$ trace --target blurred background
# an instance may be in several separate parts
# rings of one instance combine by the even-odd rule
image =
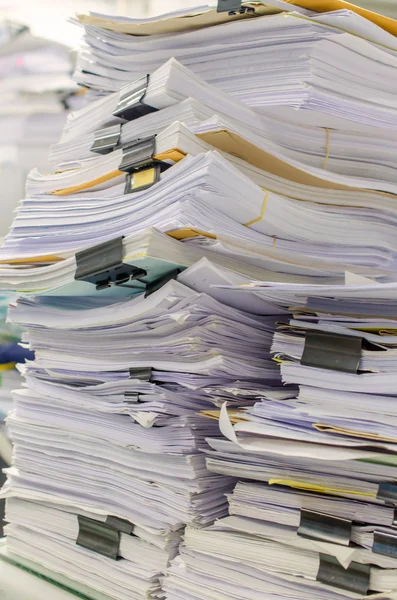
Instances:
[[[35,35],[49,37],[58,41],[72,46],[78,43],[80,35],[80,29],[66,22],[68,18],[72,16],[77,12],[93,11],[118,14],[142,16],[149,16],[185,7],[211,4],[211,0],[93,0],[34,0],[0,0],[0,18],[5,18],[19,20],[29,25]],[[393,17],[397,17],[397,0],[358,0],[353,3],[360,6],[374,10]]]
[[[59,42],[72,46],[78,43],[81,33],[78,27],[67,23],[67,19],[78,12],[92,11],[116,14],[133,15],[139,17],[157,14],[186,7],[212,3],[198,0],[70,0],[37,0],[33,2],[28,0],[0,0],[0,17],[22,21],[29,25],[34,34],[40,36],[51,37]]]

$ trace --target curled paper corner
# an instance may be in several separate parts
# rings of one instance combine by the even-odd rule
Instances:
[[[227,407],[227,401],[221,406],[219,422],[219,427],[222,434],[231,441],[238,444],[238,440],[232,424],[229,417]]]
[[[131,417],[144,428],[152,428],[158,415],[157,413],[153,412],[141,412],[133,414],[132,413]]]

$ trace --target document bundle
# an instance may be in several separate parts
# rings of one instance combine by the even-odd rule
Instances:
[[[324,13],[318,2],[274,0],[248,3],[219,0],[217,7],[202,7],[147,19],[117,18],[95,14],[77,17],[85,29],[85,48],[80,52],[77,80],[90,88],[87,106],[71,110],[60,140],[50,148],[51,172],[33,169],[0,254],[0,292],[14,293],[7,319],[23,331],[20,351],[33,353],[19,369],[24,378],[6,422],[13,442],[13,458],[1,496],[6,499],[6,541],[0,550],[0,558],[63,584],[90,600],[238,600],[397,599],[397,414],[396,410],[397,358],[397,253],[395,76],[397,53],[396,22],[367,11],[357,12],[341,1]]]
[[[226,493],[232,490],[233,478],[214,474],[205,469],[205,455],[199,450],[206,446],[205,437],[219,437],[218,422],[199,413],[217,409],[228,397],[232,405],[241,402],[250,405],[258,395],[257,388],[279,387],[279,372],[268,353],[275,325],[274,317],[254,315],[225,305],[172,279],[167,284],[147,295],[141,294],[116,303],[114,298],[100,302],[86,298],[67,301],[56,298],[19,300],[12,309],[10,319],[27,330],[23,339],[35,349],[36,359],[25,367],[26,388],[14,392],[15,407],[7,422],[14,444],[14,459],[3,494],[9,499],[6,518],[11,523],[6,527],[8,551],[22,559],[34,560],[50,569],[116,598],[157,597],[168,562],[176,554],[184,525],[205,526],[226,513]],[[119,539],[120,545],[114,540],[108,548],[103,535]],[[125,559],[115,563],[110,562],[109,557]],[[85,568],[92,573],[91,580],[84,575]]]
[[[173,19],[162,19],[154,35],[142,35],[135,19],[106,18],[102,15],[82,16],[79,21],[84,25],[87,50],[80,53],[76,77],[78,82],[100,91],[117,91],[125,84],[151,73],[169,57],[174,57],[202,77],[260,112],[275,109],[291,119],[332,127],[339,122],[352,122],[350,128],[373,126],[395,130],[396,123],[393,75],[397,62],[395,36],[350,11],[303,16],[290,5],[287,13],[262,15],[277,3],[270,2],[247,3],[240,18],[234,17],[226,26],[218,25],[216,38],[213,27],[199,28],[185,16],[183,31],[169,33]]]
[[[185,586],[205,586],[204,574],[210,573],[215,586],[231,581],[235,560],[241,573],[239,599],[244,593],[259,596],[271,583],[275,595],[298,598],[311,593],[327,597],[361,598],[369,593],[381,598],[395,598],[395,483],[396,479],[395,386],[393,312],[396,285],[361,281],[345,286],[307,286],[254,282],[238,289],[241,295],[255,293],[283,307],[289,306],[293,318],[282,318],[273,339],[272,352],[281,369],[282,378],[290,395],[279,396],[270,391],[257,403],[240,411],[221,406],[220,428],[226,439],[208,440],[211,448],[207,455],[207,467],[215,473],[232,474],[240,479],[229,499],[229,515],[201,533],[188,529],[183,552],[173,564],[167,584],[170,598],[176,597]],[[208,571],[202,566],[209,562]]]

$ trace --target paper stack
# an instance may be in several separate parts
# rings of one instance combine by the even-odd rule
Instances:
[[[115,303],[114,299],[99,303],[88,298],[66,301],[58,299],[21,300],[11,309],[10,318],[28,331],[24,338],[36,352],[35,362],[25,366],[26,388],[15,392],[15,410],[7,420],[14,444],[14,463],[3,492],[8,498],[6,519],[11,522],[6,528],[9,552],[17,557],[34,561],[113,597],[122,598],[157,597],[168,562],[176,554],[183,526],[203,527],[226,513],[225,493],[231,490],[232,478],[212,474],[205,469],[205,457],[198,450],[205,446],[205,438],[219,435],[217,421],[198,415],[200,411],[214,410],[228,397],[233,404],[245,399],[249,406],[258,394],[257,389],[279,384],[278,370],[268,354],[275,323],[274,318],[255,316],[226,306],[171,279],[156,292]],[[114,563],[94,553],[94,549],[108,557],[121,556],[125,560]],[[107,531],[114,541],[97,543]]]
[[[61,140],[51,148],[52,173],[30,172],[26,193],[1,252],[0,289],[20,294],[10,307],[9,320],[26,331],[21,344],[36,354],[22,369],[26,384],[14,393],[15,407],[8,419],[15,455],[2,494],[7,500],[7,560],[72,585],[95,600],[157,598],[173,600],[226,600],[252,598],[362,598],[368,594],[391,599],[397,586],[397,560],[393,550],[397,436],[393,403],[397,376],[395,352],[396,237],[395,110],[395,38],[386,28],[346,10],[321,15],[299,10],[280,0],[243,5],[226,1],[220,12],[205,7],[147,20],[83,17],[88,49],[81,51],[78,78],[91,88],[90,105],[70,113]],[[273,106],[286,106],[290,121],[267,110]],[[337,118],[333,131],[325,123]]]
[[[76,77],[79,83],[100,91],[116,91],[125,84],[154,71],[169,57],[174,57],[204,78],[258,111],[284,115],[290,119],[334,128],[342,124],[344,128],[359,129],[372,126],[396,130],[396,121],[393,73],[396,67],[397,47],[395,36],[389,33],[388,23],[391,19],[377,19],[378,26],[352,11],[344,10],[329,13],[302,15],[289,2],[244,3],[241,14],[236,11],[227,25],[218,25],[214,37],[214,28],[193,23],[191,15],[182,14],[154,22],[95,14],[79,16],[79,20],[84,25],[87,50],[80,53]],[[197,10],[196,18],[216,19],[208,6]],[[281,11],[280,5],[291,12],[271,15]],[[175,33],[175,23],[178,19],[179,29]]]
[[[169,598],[179,597],[176,592],[186,585],[206,585],[202,575],[213,577],[220,587],[236,568],[242,574],[236,598],[272,587],[276,595],[300,598],[310,590],[325,597],[358,597],[377,592],[384,598],[394,598],[396,589],[395,518],[396,433],[395,384],[393,315],[396,284],[365,283],[341,286],[297,286],[254,282],[244,293],[263,293],[281,306],[294,306],[294,316],[275,333],[272,350],[280,364],[284,384],[299,385],[299,395],[281,398],[270,392],[261,401],[239,413],[234,410],[232,422],[224,405],[219,426],[228,440],[208,440],[212,448],[206,461],[210,471],[256,480],[262,483],[238,483],[229,499],[229,516],[203,532],[188,531],[185,537],[185,549],[173,565],[168,583]]]

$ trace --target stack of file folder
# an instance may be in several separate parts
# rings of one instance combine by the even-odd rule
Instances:
[[[289,599],[396,598],[397,414],[394,406],[397,380],[396,248],[396,89],[397,48],[395,22],[372,13],[359,14],[338,2],[337,11],[315,12],[306,0],[245,3],[219,0],[218,10],[205,7],[146,20],[91,15],[78,18],[84,26],[86,46],[80,54],[76,78],[89,88],[89,105],[70,112],[61,139],[50,150],[51,173],[34,169],[28,176],[26,192],[0,253],[0,290],[18,295],[10,304],[8,320],[23,331],[21,350],[35,353],[20,369],[25,379],[6,422],[15,446],[2,497],[6,499],[6,545],[0,552],[8,561],[69,585],[95,600],[202,600]]]

